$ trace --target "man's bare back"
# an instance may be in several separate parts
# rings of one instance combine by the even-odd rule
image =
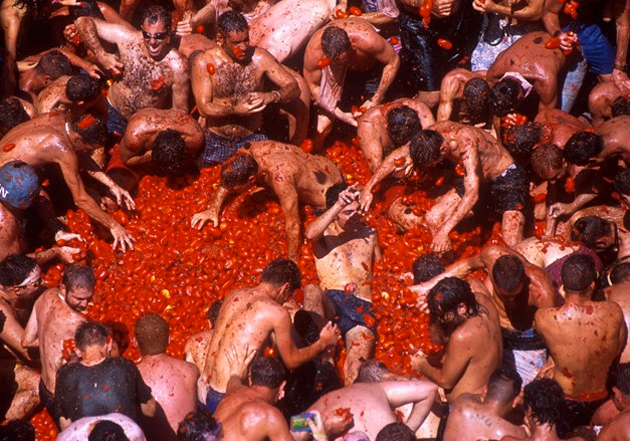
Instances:
[[[623,313],[625,322],[627,327],[630,325],[630,283],[625,281],[622,283],[616,284],[611,287],[607,300],[617,303],[620,307]],[[625,363],[630,362],[630,345],[626,344],[620,356],[619,363]]]

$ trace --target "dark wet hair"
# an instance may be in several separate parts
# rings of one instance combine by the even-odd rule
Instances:
[[[169,175],[180,175],[184,173],[186,168],[187,151],[185,142],[180,134],[176,131],[169,128],[158,133],[153,144],[151,156],[154,163],[160,171]]]
[[[109,420],[101,420],[96,423],[93,428],[88,437],[88,441],[129,441],[129,439],[126,435],[123,428],[118,424]]]
[[[420,256],[415,260],[412,266],[412,270],[414,277],[414,283],[418,284],[429,280],[445,271],[446,267],[438,255],[433,253],[429,253]]]
[[[522,379],[516,370],[505,367],[501,367],[492,373],[489,379],[487,389],[487,398],[496,400],[502,402],[507,402],[513,400],[520,392],[522,384]]]
[[[543,144],[536,148],[532,153],[530,158],[530,162],[532,169],[536,175],[545,180],[552,179],[558,172],[564,168],[563,155],[562,150],[554,144]]]
[[[0,264],[0,284],[7,287],[19,286],[28,277],[29,273],[33,271],[37,264],[35,260],[25,255],[17,254],[11,254],[4,259]]]
[[[403,423],[397,422],[387,424],[381,429],[377,435],[375,441],[414,441],[417,439],[414,434],[413,430]]]
[[[326,206],[329,210],[337,201],[341,192],[348,188],[348,184],[344,182],[340,182],[332,185],[327,190],[325,195],[326,201]]]
[[[73,67],[69,60],[62,52],[55,50],[47,53],[42,56],[35,68],[37,73],[46,75],[54,80],[64,75],[71,75],[73,72]]]
[[[267,357],[257,357],[252,363],[250,368],[251,384],[257,386],[262,386],[274,389],[279,388],[283,381],[285,381],[287,376],[287,371],[283,364],[277,358]]]
[[[171,28],[172,17],[170,13],[167,9],[162,6],[158,5],[152,5],[143,10],[140,19],[140,23],[144,24],[145,21],[148,21],[152,25],[160,22],[164,23],[166,28],[167,32],[170,32]]]
[[[627,280],[630,275],[630,262],[625,262],[614,265],[611,271],[609,276],[610,280],[613,285],[617,284],[622,283]]]
[[[66,95],[72,102],[87,101],[94,100],[100,93],[100,87],[98,82],[94,79],[86,75],[75,75],[70,77],[66,85]]]
[[[18,125],[29,120],[30,118],[23,106],[20,100],[16,97],[8,97],[0,100],[0,137],[4,135],[4,134]]]
[[[258,163],[256,161],[251,155],[243,154],[236,154],[227,160],[221,167],[221,185],[228,190],[246,184],[251,176],[255,176],[259,169]]]
[[[0,427],[0,441],[36,441],[36,434],[34,426],[28,420],[22,419],[12,419]]]
[[[104,146],[107,140],[107,129],[104,121],[89,114],[86,114],[76,120],[71,124],[72,130],[79,134],[85,142],[93,146]]]
[[[492,276],[495,283],[498,287],[507,291],[511,292],[515,290],[521,282],[525,280],[526,276],[524,266],[521,260],[517,257],[509,253],[498,258],[495,262],[492,269]]]
[[[596,216],[586,216],[577,220],[572,227],[571,236],[571,241],[579,241],[587,247],[593,249],[597,248],[597,240],[609,234],[611,229],[611,225],[610,222]]]
[[[414,135],[414,134],[423,129],[419,118],[417,112],[408,106],[404,105],[403,106],[392,108],[387,114],[387,129],[388,135],[396,148],[400,147],[409,142]]]
[[[211,412],[206,409],[201,409],[189,413],[179,424],[177,432],[177,439],[180,441],[217,441],[222,438],[221,425],[213,416]]]
[[[630,97],[624,96],[620,96],[615,99],[611,105],[611,113],[612,117],[614,117],[626,115],[630,115]]]
[[[291,260],[282,258],[278,258],[270,262],[264,269],[261,278],[261,282],[270,284],[275,287],[278,288],[287,283],[289,283],[289,291],[293,292],[301,287],[301,273],[296,263]]]
[[[439,159],[441,155],[440,148],[444,141],[444,137],[438,132],[431,130],[420,130],[411,140],[409,149],[411,158],[415,167],[419,168],[423,168],[433,163]]]
[[[610,385],[616,387],[624,396],[630,395],[630,363],[626,362],[627,363],[620,363],[612,368],[609,374],[609,379],[608,381]]]
[[[141,355],[156,355],[165,353],[169,340],[169,326],[165,319],[158,314],[153,312],[149,312],[142,315],[137,321],[134,327],[134,332]]]
[[[241,32],[245,31],[249,29],[249,25],[243,14],[235,11],[228,11],[221,14],[218,18],[217,23],[218,31],[223,37],[227,37],[231,32]]]
[[[106,326],[100,323],[92,321],[87,321],[80,324],[75,331],[75,341],[77,346],[81,351],[85,351],[88,346],[103,346],[107,344],[107,340],[109,335],[109,331]]]
[[[616,191],[621,194],[630,196],[630,169],[622,169],[615,175],[614,182],[614,186]]]
[[[510,127],[504,132],[503,141],[504,146],[514,158],[522,160],[529,160],[529,159],[536,144],[540,142],[542,138],[543,128],[542,124],[535,122],[528,122],[524,124]]]
[[[524,409],[530,409],[535,420],[541,425],[546,424],[559,426],[567,416],[567,412],[563,390],[555,380],[546,378],[542,378],[529,383],[524,389]]]
[[[470,317],[478,315],[480,310],[480,306],[476,300],[469,284],[464,280],[454,277],[448,277],[439,281],[429,292],[427,298],[430,314],[432,319],[443,316],[450,311],[456,311],[461,302],[467,307],[466,315]]]
[[[359,368],[358,374],[355,383],[375,383],[383,381],[391,375],[391,373],[384,363],[379,360],[374,359],[370,359],[362,362]]]
[[[91,291],[95,288],[95,278],[94,271],[91,267],[86,265],[72,264],[65,269],[62,279],[62,282],[68,291],[72,291],[77,288],[84,289]]]
[[[467,109],[468,116],[473,123],[482,122],[486,120],[489,112],[490,104],[490,96],[491,90],[489,85],[484,79],[476,77],[477,78],[472,78],[465,83],[463,91],[463,99]]]
[[[70,6],[69,8],[70,14],[73,19],[84,16],[98,18],[102,20],[106,20],[105,19],[96,1],[94,0],[83,0],[78,4],[81,6]]]
[[[587,165],[590,159],[599,155],[602,151],[604,147],[604,141],[602,137],[592,132],[582,131],[572,135],[566,143],[563,150],[565,159],[570,163],[582,166]]]
[[[214,326],[218,317],[223,303],[223,299],[221,299],[213,302],[211,306],[209,308],[207,312],[207,317],[210,323]]]
[[[591,256],[583,254],[572,254],[563,264],[561,270],[561,277],[565,290],[580,293],[586,293],[597,278],[597,273],[594,261]]]
[[[499,81],[492,87],[490,95],[491,109],[496,116],[503,117],[514,111],[518,102],[519,93],[522,89],[521,83],[517,80],[510,77],[506,77]]]
[[[336,26],[329,26],[324,31],[321,37],[321,47],[324,54],[331,60],[335,60],[340,56],[350,50],[351,44],[349,37],[346,31]]]

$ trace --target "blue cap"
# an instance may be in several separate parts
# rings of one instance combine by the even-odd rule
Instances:
[[[33,168],[26,163],[21,161],[11,161],[0,167],[0,200],[15,208],[22,209],[26,209],[30,207],[35,197],[39,191],[39,180],[37,175]]]

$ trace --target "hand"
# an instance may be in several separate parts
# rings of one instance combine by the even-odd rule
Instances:
[[[358,183],[355,183],[344,190],[339,194],[337,202],[343,209],[345,207],[358,200],[359,193],[356,189]]]
[[[438,17],[443,18],[450,16],[453,10],[453,6],[456,0],[436,0],[433,8],[432,13]]]
[[[80,248],[71,247],[67,246],[63,246],[56,249],[56,254],[59,259],[65,264],[69,265],[75,262],[73,255],[80,253],[82,254]]]
[[[120,225],[117,224],[109,230],[113,237],[114,241],[112,247],[115,251],[119,246],[123,253],[124,252],[134,249],[133,244],[136,240],[135,238]]]
[[[353,127],[357,127],[359,125],[358,124],[355,117],[352,113],[348,112],[337,112],[336,115],[340,121],[344,122],[349,125]]]
[[[324,423],[320,412],[316,410],[313,410],[310,412],[314,414],[314,418],[307,418],[306,422],[311,430],[312,435],[314,440],[327,440],[328,438],[324,427]]]
[[[124,207],[123,206],[129,210],[135,209],[135,203],[133,199],[129,193],[118,185],[114,184],[113,186],[109,188],[110,192],[115,198],[117,203],[120,207]]]
[[[561,33],[558,38],[560,39],[560,44],[559,48],[564,51],[571,51],[578,42],[578,38],[576,34],[572,32],[568,33]]]
[[[205,224],[209,221],[216,227],[219,225],[219,218],[218,213],[211,209],[193,215],[191,223],[191,227],[196,229],[201,230]]]
[[[361,112],[361,113],[365,113],[368,110],[374,107],[378,104],[376,100],[375,101],[373,96],[372,98],[367,100],[360,106]]]
[[[193,32],[194,27],[191,19],[186,19],[188,20],[182,20],[177,23],[176,31],[176,35],[181,36],[191,35]]]
[[[567,204],[559,203],[555,203],[548,208],[548,217],[552,219],[556,219],[566,214],[568,214],[569,210],[568,211],[569,205]]]
[[[495,4],[490,0],[473,0],[473,8],[477,11],[481,13],[492,12],[491,7]]]
[[[410,366],[416,371],[422,372],[422,367],[428,364],[427,358],[427,354],[424,353],[421,349],[417,349],[410,343],[410,350],[415,352],[410,356],[411,360]]]
[[[348,412],[342,412],[340,416],[337,412],[331,410],[331,412],[326,414],[326,418],[323,418],[323,422],[325,427],[325,433],[330,435],[331,438],[334,439],[341,436],[349,431],[354,425],[354,419],[352,413]]]
[[[617,88],[624,92],[630,92],[630,80],[627,73],[615,68],[612,73],[612,80]]]
[[[241,379],[245,377],[249,365],[255,356],[257,352],[255,349],[250,349],[248,345],[244,345],[242,357],[237,350],[235,345],[231,343],[230,350],[226,352],[226,357],[228,364],[230,376],[237,376]]]
[[[78,240],[85,242],[85,238],[84,240],[80,235],[75,233],[71,233],[61,230],[60,230],[56,233],[54,238],[56,242],[62,240],[66,240],[64,241],[68,242],[75,239]]]
[[[418,294],[417,297],[417,308],[424,314],[429,315],[430,311],[429,310],[427,299],[427,294],[425,293],[423,294]]]
[[[447,234],[441,233],[437,233],[433,238],[431,245],[431,250],[436,253],[441,254],[448,251],[452,249],[452,244]]]
[[[347,14],[347,4],[344,3],[346,2],[341,2],[335,6],[331,12],[330,17],[331,20],[335,20],[339,18],[339,15],[344,14],[348,15]]]
[[[109,53],[104,53],[99,56],[99,62],[102,66],[104,68],[112,74],[112,76],[116,77],[121,76],[124,65],[120,61],[116,55]]]
[[[87,73],[89,76],[95,79],[100,80],[101,76],[105,76],[101,69],[95,64],[91,63],[87,63],[86,65],[82,67]]]
[[[366,189],[364,189],[361,193],[359,200],[360,205],[361,209],[364,213],[368,211],[373,201],[373,196],[372,192]]]
[[[260,112],[266,108],[266,105],[260,93],[250,93],[246,99],[239,100],[234,107],[236,113],[245,115]]]
[[[340,336],[340,331],[338,327],[334,325],[330,321],[321,329],[319,339],[327,346],[336,344]]]

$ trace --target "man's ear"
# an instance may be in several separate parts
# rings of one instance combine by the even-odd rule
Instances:
[[[53,80],[50,76],[46,75],[43,75],[42,80],[43,85],[46,87],[50,85],[53,81]]]

